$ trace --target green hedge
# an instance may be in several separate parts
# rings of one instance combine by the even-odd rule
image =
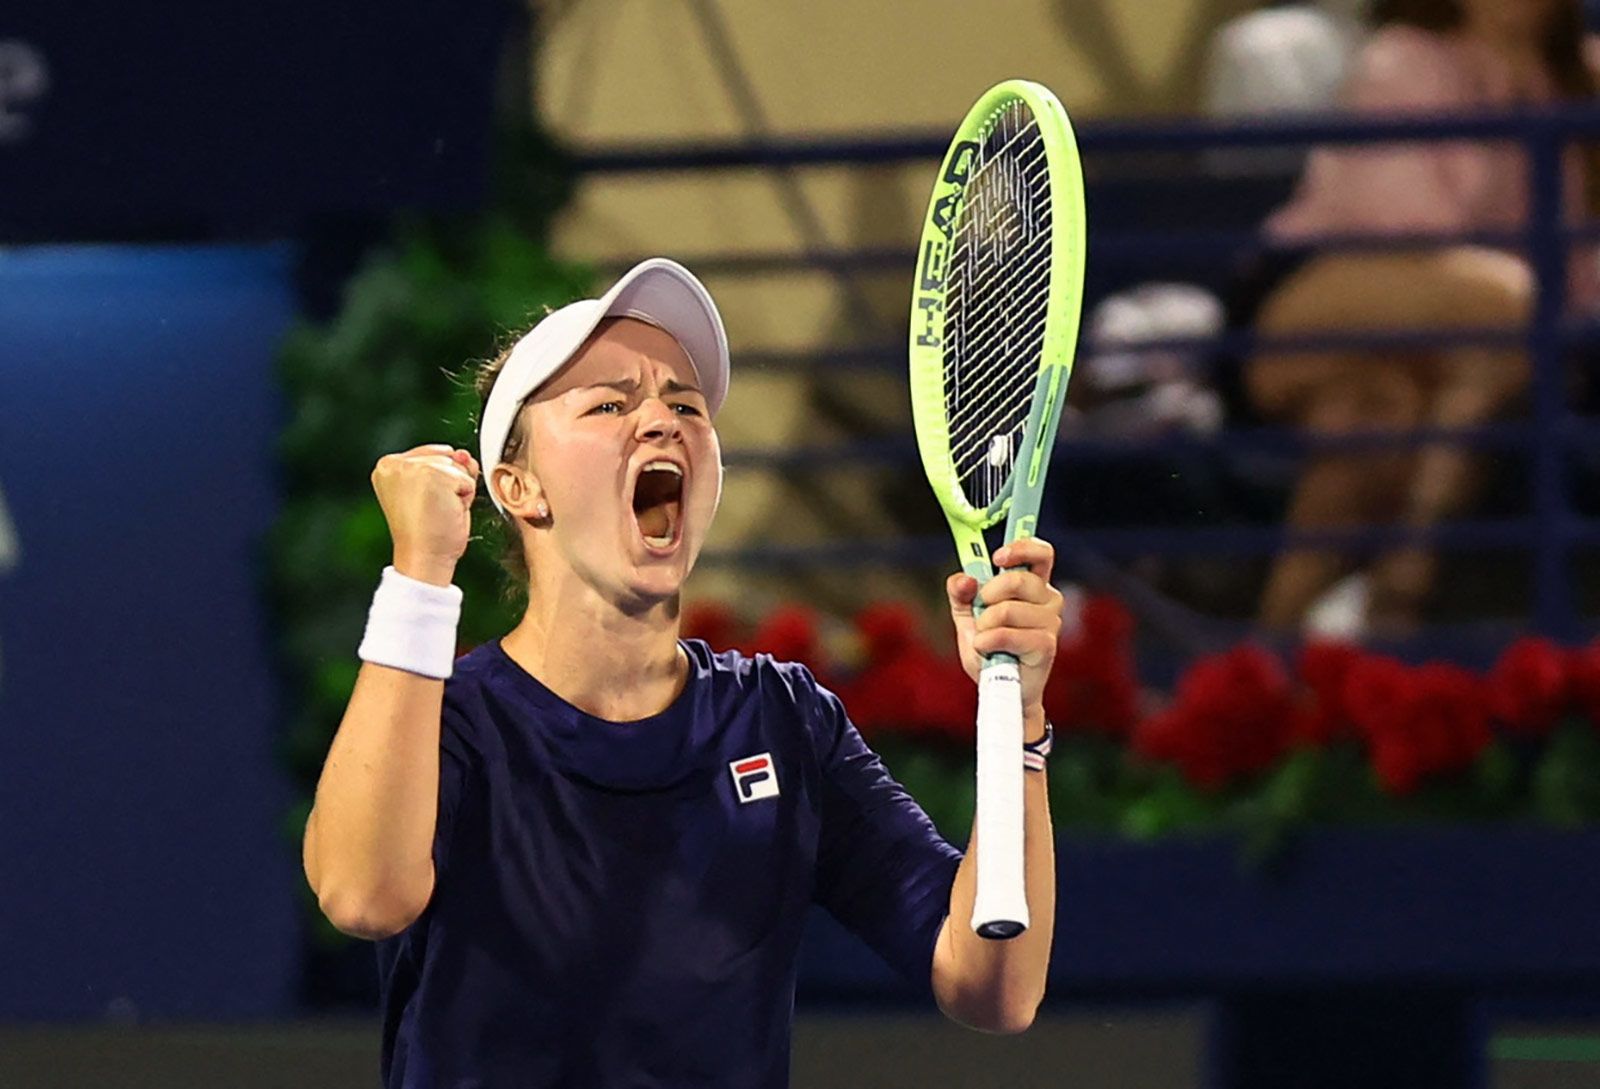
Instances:
[[[391,558],[387,527],[368,477],[379,456],[426,442],[447,442],[475,450],[476,401],[470,373],[550,308],[591,293],[591,271],[553,258],[544,240],[550,218],[569,190],[557,156],[535,135],[505,139],[495,210],[472,218],[415,220],[396,225],[391,242],[372,252],[349,282],[340,312],[328,324],[299,323],[280,351],[280,372],[289,410],[279,452],[285,504],[269,542],[269,586],[282,662],[291,696],[282,754],[302,796],[287,820],[286,833],[298,844],[320,769],[354,684],[358,663],[355,654],[378,575]],[[465,594],[460,638],[466,646],[508,631],[517,619],[497,563],[499,528],[486,499],[480,499],[473,542],[456,573]]]

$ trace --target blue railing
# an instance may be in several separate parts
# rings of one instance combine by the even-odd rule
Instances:
[[[1575,546],[1600,543],[1600,519],[1579,517],[1566,486],[1562,457],[1572,448],[1600,445],[1600,428],[1579,418],[1565,400],[1563,361],[1572,346],[1600,343],[1600,323],[1567,315],[1567,271],[1570,246],[1600,241],[1600,222],[1573,228],[1564,223],[1564,149],[1576,142],[1600,139],[1600,109],[1587,106],[1493,115],[1389,119],[1320,118],[1221,124],[1206,122],[1087,123],[1077,127],[1088,176],[1121,156],[1403,141],[1510,141],[1524,147],[1530,173],[1530,217],[1523,231],[1396,235],[1340,234],[1310,240],[1327,249],[1389,249],[1468,243],[1518,249],[1529,255],[1539,291],[1527,329],[1460,328],[1367,331],[1347,334],[1270,338],[1241,334],[1147,346],[1245,353],[1267,349],[1280,352],[1357,348],[1525,344],[1534,369],[1529,419],[1462,429],[1313,436],[1272,427],[1222,432],[1214,437],[1131,442],[1067,439],[1058,444],[1057,460],[1079,464],[1181,453],[1186,449],[1289,453],[1453,441],[1483,449],[1520,450],[1528,456],[1532,515],[1500,520],[1459,519],[1424,528],[1378,525],[1310,533],[1247,525],[1200,529],[1089,529],[1052,525],[1045,532],[1110,555],[1268,552],[1292,546],[1359,548],[1409,541],[1461,546],[1526,548],[1533,555],[1534,619],[1539,630],[1564,638],[1579,634],[1568,564]],[[575,161],[584,175],[887,164],[938,159],[946,149],[946,136],[916,134],[856,140],[818,139],[635,147],[586,153]],[[1158,263],[1175,259],[1221,258],[1264,244],[1255,230],[1098,231],[1091,202],[1089,262]],[[764,275],[812,268],[844,277],[859,271],[911,270],[912,248],[684,255],[702,275]],[[790,565],[938,561],[947,548],[942,539],[900,539],[819,546],[746,548],[706,558],[711,562]],[[827,448],[728,452],[729,467],[759,466],[832,471],[851,466],[915,465],[910,437]],[[801,353],[748,351],[739,354],[740,367],[861,367],[895,369],[903,365],[904,345],[894,343]]]

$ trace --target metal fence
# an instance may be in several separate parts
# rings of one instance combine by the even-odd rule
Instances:
[[[1526,516],[1498,519],[1457,519],[1422,528],[1370,525],[1309,533],[1268,526],[1233,525],[1188,529],[1095,529],[1054,523],[1041,529],[1059,543],[1112,558],[1142,554],[1257,554],[1295,547],[1369,548],[1408,541],[1450,547],[1523,548],[1531,555],[1534,627],[1555,637],[1575,638],[1588,626],[1575,607],[1570,565],[1577,547],[1600,542],[1600,520],[1578,512],[1566,460],[1575,451],[1600,448],[1600,425],[1581,416],[1568,396],[1564,377],[1569,354],[1600,344],[1600,320],[1568,314],[1567,265],[1572,246],[1600,241],[1600,224],[1565,224],[1563,152],[1574,143],[1600,139],[1600,108],[1586,106],[1502,114],[1377,120],[1328,117],[1221,124],[1186,121],[1081,124],[1077,133],[1090,181],[1137,156],[1190,156],[1223,150],[1398,142],[1505,141],[1522,145],[1529,169],[1530,216],[1522,231],[1460,234],[1342,234],[1307,240],[1323,250],[1391,249],[1466,243],[1517,249],[1528,256],[1539,287],[1532,320],[1525,329],[1483,328],[1376,330],[1356,334],[1269,338],[1244,333],[1139,346],[1235,353],[1523,344],[1532,360],[1531,410],[1526,419],[1471,428],[1315,436],[1283,428],[1230,428],[1211,436],[1135,442],[1065,438],[1057,445],[1057,462],[1082,467],[1197,451],[1303,453],[1455,442],[1487,450],[1519,451],[1526,457],[1531,510]],[[585,176],[754,169],[784,173],[803,168],[936,162],[947,148],[945,134],[858,139],[809,139],[647,146],[588,152],[575,161]],[[1181,230],[1098,229],[1091,198],[1089,267],[1106,261],[1158,270],[1170,260],[1222,259],[1264,244],[1256,230],[1198,228]],[[686,259],[702,274],[760,274],[819,269],[849,282],[853,273],[913,268],[911,240],[904,248],[834,249],[805,246],[789,253],[688,255]],[[714,562],[793,565],[935,559],[948,547],[942,538],[826,546],[749,548],[707,558]],[[911,436],[903,439],[774,452],[728,451],[729,468],[757,465],[790,469],[915,463]],[[746,352],[736,361],[740,367],[899,368],[905,345],[893,343],[802,353]]]

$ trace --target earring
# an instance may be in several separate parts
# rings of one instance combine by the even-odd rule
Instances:
[[[548,506],[544,501],[540,501],[537,506],[536,510],[538,518],[543,519],[548,518],[549,514]]]

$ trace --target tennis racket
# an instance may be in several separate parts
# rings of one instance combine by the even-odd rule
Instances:
[[[1080,316],[1085,243],[1082,173],[1076,145],[1065,110],[1049,89],[1029,81],[1009,80],[986,92],[962,121],[943,162],[922,229],[911,309],[910,382],[915,430],[926,476],[949,523],[964,571],[982,583],[994,576],[984,532],[1005,519],[1005,542],[1033,535],[1074,353]],[[1012,654],[988,655],[979,676],[976,831],[979,849],[973,928],[983,938],[1006,939],[1022,933],[1029,926],[1024,879],[1022,711],[1019,664]]]

